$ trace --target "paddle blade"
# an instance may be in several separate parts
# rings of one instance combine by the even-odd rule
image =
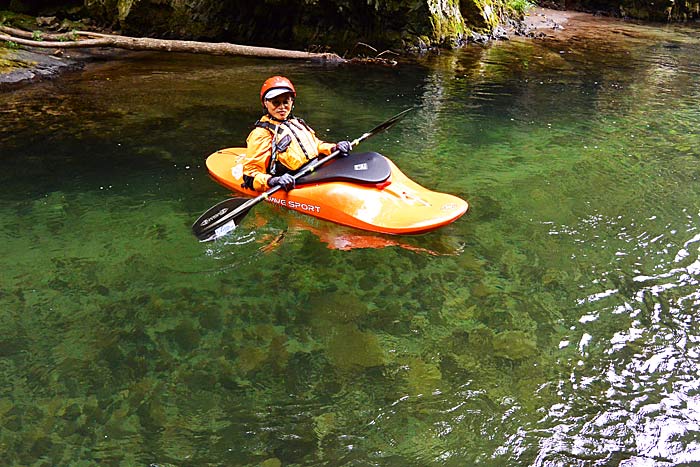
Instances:
[[[229,198],[213,206],[201,215],[192,225],[192,233],[201,241],[210,241],[220,237],[233,230],[236,226],[248,213],[250,209],[245,209],[238,213],[233,214],[235,210],[250,200],[243,198]]]
[[[367,134],[373,135],[387,130],[393,126],[399,121],[406,116],[407,113],[411,112],[414,108],[408,108],[392,117],[374,128]]]

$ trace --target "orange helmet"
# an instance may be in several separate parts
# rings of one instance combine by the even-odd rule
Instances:
[[[281,76],[274,76],[267,79],[263,84],[260,93],[260,98],[263,103],[265,99],[269,99],[282,94],[290,92],[296,97],[296,92],[294,86],[288,78]]]

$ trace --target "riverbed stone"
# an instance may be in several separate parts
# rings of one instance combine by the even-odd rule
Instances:
[[[384,353],[378,340],[377,336],[369,332],[361,331],[351,324],[340,325],[335,328],[335,333],[328,343],[327,350],[327,354],[333,365],[342,370],[350,370],[361,369],[384,365],[385,361]]]

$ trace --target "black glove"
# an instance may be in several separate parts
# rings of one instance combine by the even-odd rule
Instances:
[[[279,177],[271,177],[268,181],[268,186],[272,187],[280,185],[287,191],[288,191],[295,187],[295,179],[291,174],[287,173]]]
[[[349,141],[344,140],[337,143],[334,149],[339,151],[341,156],[343,157],[347,157],[352,149],[351,144]]]

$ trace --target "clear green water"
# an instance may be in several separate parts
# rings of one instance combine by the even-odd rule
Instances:
[[[0,95],[0,259],[0,451],[4,465],[19,466],[448,466],[668,466],[700,463],[700,383],[698,379],[700,280],[700,30],[683,27],[659,29],[622,24],[610,37],[563,37],[557,41],[510,41],[443,54],[393,69],[146,54]],[[229,194],[208,177],[202,161],[213,150],[242,144],[259,111],[256,97],[261,81],[278,72],[292,77],[300,93],[297,111],[327,140],[356,137],[409,105],[418,109],[395,128],[362,144],[390,156],[414,181],[470,200],[469,214],[442,230],[418,237],[376,237],[260,205],[232,235],[214,244],[197,244],[188,227],[200,213]],[[385,248],[332,249],[370,241],[385,243]]]

